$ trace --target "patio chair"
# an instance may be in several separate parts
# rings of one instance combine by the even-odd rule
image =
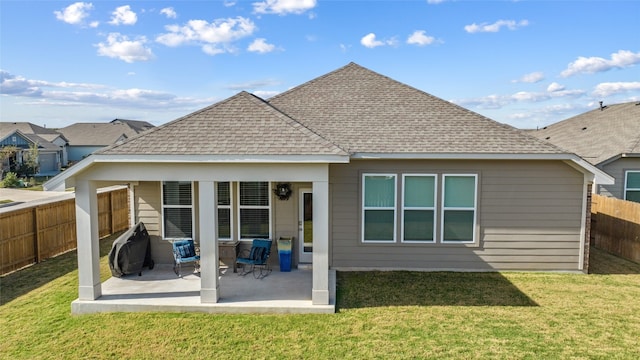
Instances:
[[[247,252],[246,248],[236,260],[236,264],[242,264],[244,270],[239,275],[244,276],[249,273],[253,273],[254,278],[259,279],[266,277],[272,270],[269,265],[268,261],[271,251],[272,240],[266,239],[254,239],[252,243],[252,248]]]
[[[173,250],[174,262],[174,272],[180,277],[182,277],[181,268],[182,264],[189,263],[193,263],[194,268],[194,272],[199,271],[199,265],[200,257],[197,253],[194,243],[192,239],[175,240],[172,245]]]

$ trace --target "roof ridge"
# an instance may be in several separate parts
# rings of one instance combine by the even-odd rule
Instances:
[[[279,117],[284,118],[283,120],[290,126],[299,131],[303,133],[307,132],[314,136],[319,138],[325,142],[330,144],[346,154],[349,154],[349,151],[348,151],[329,139],[299,121],[295,119],[276,107],[271,104],[267,101],[251,93],[245,92],[253,99],[260,102],[261,104],[266,106],[270,109]],[[307,131],[302,131],[300,128],[301,128]]]
[[[270,100],[264,100],[270,103],[270,102],[298,89],[306,87],[335,74],[336,73],[344,69],[351,67],[356,67],[372,71],[360,65],[359,65],[354,62],[349,62],[348,64],[343,66],[339,68],[314,78],[301,84],[295,86],[285,91],[273,96],[268,99]]]

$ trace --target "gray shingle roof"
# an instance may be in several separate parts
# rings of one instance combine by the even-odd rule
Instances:
[[[137,124],[132,125],[127,121],[114,121],[107,123],[76,123],[57,130],[68,139],[70,146],[106,146],[114,144],[119,140],[133,137],[144,130],[136,126]]]
[[[52,135],[59,135],[57,131],[53,129],[47,128],[42,127],[28,122],[0,122],[0,139],[18,130],[24,134],[30,134],[45,135],[43,134]]]
[[[473,112],[352,63],[292,89],[266,101],[244,92],[206,108],[149,131],[121,145],[113,146],[100,152],[104,154],[265,154],[276,155],[372,153],[406,154],[417,153],[548,154],[565,153],[558,148],[510,126],[496,122]]]
[[[640,106],[637,101],[606,106],[603,110],[595,109],[548,126],[539,130],[529,132],[535,136],[576,154],[595,165],[620,154],[640,154]]]
[[[544,143],[510,126],[496,122],[471,111],[379,74],[356,64],[351,63],[339,69],[271,98],[268,102],[285,113],[352,152],[393,153],[484,153],[519,154],[562,153],[559,149]]]
[[[201,154],[228,155],[347,155],[343,150],[278,111],[263,100],[244,91],[232,97],[144,133],[132,140],[97,152],[101,154],[142,154],[146,155],[177,154],[197,155]]]

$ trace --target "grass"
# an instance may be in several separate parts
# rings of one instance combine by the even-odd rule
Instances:
[[[589,275],[554,273],[488,273],[338,272],[337,314],[331,315],[221,315],[166,313],[124,313],[71,316],[70,304],[77,296],[77,274],[75,252],[66,254],[1,278],[0,323],[0,359],[166,359],[179,358],[206,359],[218,357],[241,359],[424,359],[636,359],[640,357],[640,266],[594,249],[591,260],[594,273]],[[105,257],[114,238],[101,240],[101,272],[105,279],[110,274]]]

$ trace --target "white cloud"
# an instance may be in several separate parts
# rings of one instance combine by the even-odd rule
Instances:
[[[267,53],[271,52],[275,49],[275,45],[271,44],[268,44],[264,38],[257,38],[249,45],[247,50],[251,52],[255,52],[263,54],[263,53]]]
[[[0,94],[27,96],[41,95],[44,88],[65,88],[88,89],[99,89],[104,88],[104,86],[95,84],[83,83],[59,82],[51,82],[39,80],[30,80],[23,77],[14,75],[4,70],[0,70]]]
[[[179,97],[170,93],[135,88],[129,89],[113,89],[103,85],[67,82],[53,82],[41,80],[32,80],[11,74],[6,71],[0,70],[0,94],[35,99],[39,100],[25,105],[43,105],[76,106],[85,104],[92,105],[106,105],[110,107],[122,107],[134,109],[146,108],[151,109],[187,109],[191,111],[195,108],[210,104],[217,100],[212,98],[200,99]]]
[[[174,19],[177,18],[177,14],[174,9],[173,7],[168,7],[160,10],[160,13],[165,15],[168,18]]]
[[[418,30],[416,31],[415,31],[408,37],[407,42],[408,44],[412,44],[420,46],[423,46],[432,44],[435,40],[435,38],[431,36],[426,35],[426,32],[423,30]]]
[[[379,40],[376,39],[376,35],[374,33],[370,33],[366,35],[360,40],[360,43],[364,46],[368,48],[374,48],[376,47],[388,45],[393,46],[397,44],[397,41],[394,39],[388,39],[383,41]]]
[[[280,93],[279,91],[272,91],[261,90],[253,92],[253,94],[263,99],[267,99],[276,95]]]
[[[553,82],[547,87],[547,91],[550,92],[556,92],[561,91],[565,89],[565,86],[555,82]]]
[[[276,14],[280,15],[293,14],[301,14],[315,7],[317,4],[317,0],[268,0],[264,1],[253,3],[254,12],[261,14]]]
[[[77,3],[72,4],[65,8],[61,11],[53,11],[57,19],[66,23],[71,24],[78,25],[83,23],[83,20],[89,16],[89,11],[93,9],[93,3],[75,2]]]
[[[617,94],[633,91],[640,91],[640,82],[607,82],[605,83],[601,83],[596,86],[593,92],[594,96],[604,97],[612,95]]]
[[[136,13],[132,11],[129,5],[125,5],[116,8],[112,13],[112,18],[109,24],[114,25],[134,25],[137,21],[137,17]]]
[[[202,47],[202,51],[206,54],[212,56],[213,56],[229,52],[229,53],[234,51],[228,49],[224,47],[219,47],[213,44],[204,44]]]
[[[476,107],[484,109],[499,109],[511,104],[518,103],[537,103],[547,101],[552,99],[571,98],[576,98],[584,96],[586,92],[582,90],[565,90],[563,86],[562,89],[558,89],[554,91],[540,92],[530,92],[522,91],[509,95],[491,95],[484,97],[454,100],[451,101],[462,106]]]
[[[140,37],[134,40],[131,40],[126,36],[119,33],[110,33],[107,37],[106,43],[102,42],[96,45],[98,48],[98,55],[105,56],[122,60],[128,63],[139,61],[147,61],[155,58],[151,50],[145,46],[148,40],[144,37]]]
[[[444,2],[447,0],[427,0],[427,3],[430,4],[439,4]]]
[[[360,41],[362,45],[368,48],[373,48],[384,45],[384,42],[377,40],[376,41],[376,36],[374,33],[370,33],[366,35]]]
[[[534,72],[532,73],[526,74],[521,77],[521,78],[517,80],[513,80],[512,82],[517,83],[536,83],[542,81],[544,78],[544,74],[541,72]]]
[[[498,32],[502,27],[506,27],[510,30],[514,30],[520,27],[523,27],[529,25],[528,20],[522,20],[518,22],[514,20],[499,20],[492,24],[484,23],[478,24],[474,23],[470,25],[466,25],[464,28],[468,33],[491,32]]]
[[[581,56],[576,60],[568,65],[567,69],[561,72],[561,77],[567,77],[582,73],[590,73],[588,74],[607,71],[613,69],[617,69],[629,67],[640,63],[640,52],[636,53],[626,50],[619,50],[618,52],[611,54],[611,59],[606,59],[599,57],[591,57],[587,58]]]
[[[202,46],[203,52],[212,55],[236,51],[229,45],[234,41],[252,35],[256,28],[255,24],[249,19],[241,17],[236,18],[218,19],[211,23],[203,20],[189,20],[185,26],[169,25],[165,27],[168,32],[157,37],[156,42],[172,47],[183,45],[197,45]]]
[[[257,80],[244,83],[230,84],[225,88],[235,91],[245,90],[249,91],[254,89],[263,87],[280,85],[280,82],[272,79],[267,80]]]

